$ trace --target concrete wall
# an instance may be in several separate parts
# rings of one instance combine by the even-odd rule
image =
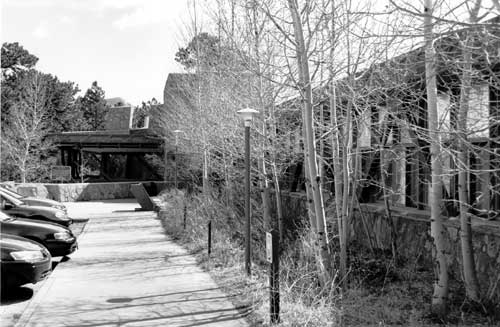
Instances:
[[[479,219],[473,219],[472,225],[473,233],[473,243],[476,265],[481,291],[484,297],[494,301],[500,301],[500,221],[487,221]],[[416,261],[428,267],[432,266],[431,252],[432,246],[432,240],[430,236],[430,229],[429,212],[407,208],[395,208],[392,213],[398,253],[403,257],[411,261]],[[355,240],[367,247],[391,250],[391,228],[383,206],[379,204],[362,204],[350,224],[350,241]],[[457,279],[462,279],[460,232],[459,220],[447,219],[445,223],[446,230],[445,234],[448,260],[451,272]],[[284,217],[289,220],[306,220],[306,206],[305,195],[294,194],[283,194]],[[336,224],[332,214],[328,214],[329,223]]]
[[[35,196],[48,198],[63,202],[86,201],[112,199],[130,198],[134,197],[130,190],[130,185],[140,182],[118,182],[114,183],[78,183],[56,184],[37,184],[37,190],[41,190],[35,194],[30,194]],[[148,192],[152,196],[157,195],[159,191],[166,187],[166,183],[158,181],[159,182],[142,182]],[[22,184],[17,184],[16,187],[19,191],[27,187]]]
[[[133,111],[130,106],[125,106],[121,107],[114,107],[110,108],[106,116],[105,123],[105,130],[127,130],[130,128]]]

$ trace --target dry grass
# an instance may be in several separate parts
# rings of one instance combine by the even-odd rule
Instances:
[[[192,253],[196,254],[199,264],[210,273],[220,286],[230,295],[237,306],[250,306],[253,310],[247,319],[255,326],[270,326],[269,311],[268,267],[264,259],[264,247],[258,236],[254,236],[254,243],[252,263],[252,276],[247,278],[244,268],[243,238],[240,232],[243,226],[236,213],[214,201],[207,206],[198,198],[191,198],[185,202],[180,200],[181,194],[175,200],[171,194],[164,196],[164,200],[168,202],[166,210],[162,211],[161,218],[164,228],[168,235],[182,244]],[[308,258],[307,261],[297,262],[292,255],[286,254],[281,259],[280,293],[281,319],[280,326],[334,326],[336,309],[329,297],[319,296],[316,275],[310,272],[313,264],[312,258]],[[207,254],[207,223],[212,218],[212,252],[209,258]],[[183,211],[184,202],[187,204],[187,217],[185,230]]]
[[[355,246],[350,254],[351,266],[349,289],[342,294],[335,283],[325,288],[320,287],[315,273],[316,269],[314,260],[313,243],[306,230],[302,235],[285,249],[281,256],[280,265],[281,326],[337,326],[341,325],[364,326],[390,326],[394,325],[415,326],[440,325],[428,315],[432,288],[433,274],[412,262],[395,268],[390,257],[383,253],[368,254]],[[269,326],[269,307],[268,266],[264,258],[264,245],[259,235],[253,235],[252,277],[247,277],[244,271],[243,254],[242,221],[235,212],[212,200],[207,206],[197,196],[185,199],[183,194],[164,194],[167,207],[161,214],[162,223],[168,235],[182,244],[192,253],[196,254],[199,264],[210,273],[217,282],[233,300],[236,306],[253,309],[248,319],[253,326]],[[464,306],[460,283],[454,281],[451,288],[452,298],[450,318],[446,325],[474,325],[479,326],[498,325],[498,320],[494,320],[479,309]],[[210,218],[212,222],[212,253],[210,258],[207,253],[207,225]],[[184,229],[184,213],[186,213],[186,223]]]

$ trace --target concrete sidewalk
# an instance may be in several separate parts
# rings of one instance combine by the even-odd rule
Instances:
[[[55,270],[32,301],[21,317],[16,326],[48,326],[52,327],[65,326],[249,326],[243,317],[248,309],[242,308],[236,310],[230,300],[217,286],[207,273],[196,266],[195,259],[181,247],[168,240],[155,213],[133,211],[139,204],[128,201],[107,201],[99,203],[92,202],[69,204],[69,213],[81,217],[90,212],[90,219],[85,231],[80,239],[80,249],[72,256],[70,261]]]

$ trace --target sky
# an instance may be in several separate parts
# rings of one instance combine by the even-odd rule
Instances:
[[[39,58],[36,69],[56,75],[61,81],[74,81],[84,93],[95,80],[104,89],[107,98],[121,97],[134,105],[154,98],[163,103],[163,90],[168,74],[172,72],[183,72],[182,68],[174,59],[178,47],[187,45],[192,10],[188,10],[191,0],[0,0],[1,6],[1,42],[18,42],[31,53]]]
[[[2,42],[18,42],[26,49],[39,58],[36,68],[44,72],[53,74],[63,81],[74,81],[84,93],[95,80],[104,89],[107,98],[122,97],[135,106],[154,97],[163,103],[163,88],[169,73],[183,71],[181,66],[174,60],[175,54],[180,46],[185,46],[191,37],[192,25],[193,0],[0,0],[0,9],[1,15],[0,34]],[[199,7],[210,4],[211,0],[197,0],[199,12],[203,11]],[[198,19],[202,21],[203,15],[198,13]],[[445,0],[453,3],[457,0]]]

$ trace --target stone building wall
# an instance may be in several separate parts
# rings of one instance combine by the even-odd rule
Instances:
[[[105,130],[128,130],[131,125],[131,120],[133,115],[131,106],[124,106],[122,107],[114,107],[110,108],[106,116],[105,123]]]
[[[473,235],[473,243],[476,265],[481,291],[485,298],[495,301],[500,301],[500,221],[487,221],[479,219],[473,219],[472,225]],[[392,210],[393,224],[395,230],[397,250],[401,256],[409,260],[413,260],[428,267],[432,267],[431,251],[432,247],[432,240],[430,236],[430,226],[429,213],[425,211],[400,207]],[[391,249],[391,228],[383,206],[379,204],[361,204],[361,210],[356,211],[354,219],[350,222],[349,239],[354,240],[367,247],[389,250]],[[447,256],[451,274],[458,279],[462,279],[462,263],[460,240],[460,225],[458,220],[448,218],[445,222]],[[284,218],[289,222],[293,222],[296,226],[299,221],[307,221],[306,201],[305,195],[297,193],[285,193],[282,198]],[[329,223],[336,224],[332,213],[328,213]]]

